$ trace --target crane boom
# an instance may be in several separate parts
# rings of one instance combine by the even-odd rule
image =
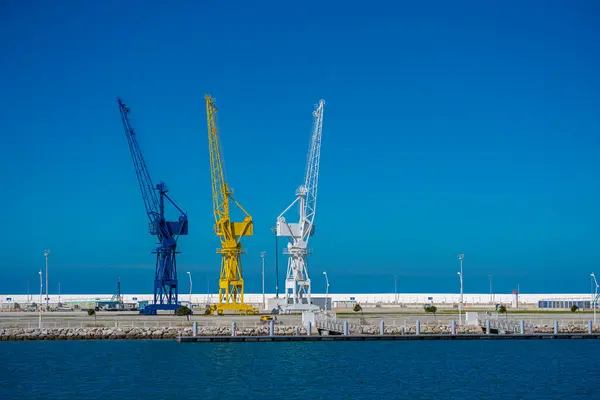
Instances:
[[[130,110],[119,97],[118,102],[122,121],[126,135],[136,174],[141,191],[144,203],[150,222],[154,222],[160,215],[159,208],[159,201],[147,167],[135,135],[135,131],[129,118]]]
[[[212,188],[213,208],[216,223],[223,220],[229,213],[229,201],[227,191],[227,185],[225,180],[218,134],[216,122],[217,115],[217,111],[216,107],[208,95],[206,97],[206,110],[209,135],[209,150]]]
[[[246,211],[232,196],[233,192],[229,187],[225,179],[216,120],[217,109],[211,96],[205,95],[207,120],[212,191],[213,209],[215,219],[214,232],[220,238],[221,248],[217,248],[217,254],[221,255],[221,262],[219,286],[219,297],[218,304],[211,309],[215,312],[222,315],[225,311],[247,314],[253,314],[258,313],[253,307],[244,303],[244,281],[242,271],[241,256],[244,252],[241,246],[241,237],[253,235],[253,223],[252,218]],[[243,222],[232,222],[230,215],[230,199],[244,214]]]
[[[322,136],[323,114],[324,100],[320,100],[316,110],[313,113],[313,127],[310,145],[308,155],[304,187],[306,188],[306,197],[304,211],[303,210],[304,217],[307,222],[306,228],[302,231],[302,238],[307,242],[309,237],[313,232],[314,220],[316,213],[316,206],[318,186],[318,179],[320,160],[321,140]]]
[[[313,310],[318,307],[311,302],[311,284],[309,276],[307,258],[308,252],[308,240],[314,233],[314,221],[316,213],[316,206],[323,119],[324,100],[320,100],[316,108],[313,112],[313,123],[312,132],[307,159],[305,178],[303,184],[296,189],[296,199],[278,216],[276,232],[278,236],[284,236],[289,238],[288,246],[283,253],[288,255],[288,266],[285,286],[286,290],[286,301],[284,309],[298,311]],[[295,203],[299,203],[299,218],[297,223],[289,223],[284,216]]]

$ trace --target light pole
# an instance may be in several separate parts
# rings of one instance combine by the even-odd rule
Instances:
[[[599,286],[594,272],[590,273],[594,281],[595,285],[595,292],[594,296],[592,300],[593,312],[593,323],[595,326],[596,322],[596,309],[597,305],[596,303],[598,299],[598,290]]]
[[[265,261],[266,251],[263,251],[259,254],[261,255],[262,267],[262,295],[263,309],[266,309],[265,296]]]
[[[458,273],[460,280],[460,288],[459,307],[459,325],[462,325],[462,315],[463,295],[463,271],[462,264],[464,257],[464,253],[463,255],[462,253],[458,255],[458,259],[460,260],[460,270]]]
[[[206,302],[210,304],[212,297],[210,293],[210,280],[207,276],[207,291]]]
[[[328,304],[328,290],[330,285],[329,283],[328,276],[326,271],[324,271],[323,274],[325,276],[326,280],[326,300],[325,309],[327,310],[329,309]]]
[[[276,227],[270,226],[271,230],[275,233],[275,260],[276,280],[276,298],[279,298],[278,285],[278,277],[279,279],[278,270],[278,239]]]
[[[394,301],[397,305],[398,301],[397,286],[397,276],[394,276],[394,295],[395,293]]]
[[[42,292],[43,288],[42,279],[42,270],[39,271],[40,285],[40,289],[39,304],[38,308],[39,316],[39,329],[41,329],[42,325],[42,318],[41,314],[42,306]]]
[[[189,271],[187,271],[187,274],[189,278],[190,288],[189,295],[189,299],[190,309],[192,309],[192,279],[191,272]]]
[[[51,250],[47,249],[43,251],[45,252],[44,253],[46,264],[46,311],[49,311],[49,306],[48,287],[48,258]]]
[[[492,283],[492,275],[489,275],[490,287],[490,302],[493,306],[493,300]]]
[[[59,305],[61,301],[60,292],[61,294],[60,286],[60,282],[58,282],[58,301]]]

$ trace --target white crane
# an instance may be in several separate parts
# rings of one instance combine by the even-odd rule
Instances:
[[[311,304],[311,283],[307,267],[308,243],[309,239],[314,233],[314,220],[316,212],[316,206],[322,132],[324,100],[320,100],[316,108],[313,112],[313,129],[308,153],[306,173],[304,183],[296,189],[296,198],[277,218],[277,236],[284,236],[289,238],[289,242],[284,252],[288,257],[288,265],[285,286],[285,305],[281,308],[284,312],[317,310],[318,306]],[[297,202],[299,206],[299,219],[297,223],[289,223],[284,216]]]

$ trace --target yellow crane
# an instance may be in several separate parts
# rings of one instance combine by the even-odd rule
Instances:
[[[253,225],[252,218],[240,204],[232,197],[233,191],[225,180],[216,121],[217,109],[211,96],[205,95],[208,130],[213,206],[215,221],[214,229],[216,235],[220,238],[221,246],[216,252],[222,256],[220,272],[218,304],[211,307],[212,311],[222,315],[225,311],[240,314],[258,314],[258,310],[249,305],[244,303],[244,283],[242,271],[241,256],[244,252],[241,243],[241,237],[253,235]],[[230,200],[245,214],[243,222],[232,222],[230,218]]]

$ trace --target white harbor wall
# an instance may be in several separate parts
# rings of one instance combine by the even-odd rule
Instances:
[[[427,303],[440,304],[457,304],[459,300],[459,294],[453,293],[398,293],[341,294],[331,293],[328,294],[335,306],[335,302],[349,302],[353,301],[366,304],[380,303],[385,304],[423,304]],[[518,300],[520,304],[536,304],[541,300],[591,300],[591,294],[587,293],[577,294],[518,294]],[[113,294],[60,294],[49,294],[49,302],[55,304],[59,302],[63,303],[89,301],[109,301]],[[16,302],[20,304],[40,303],[40,295],[24,295],[0,294],[0,304]],[[463,298],[466,305],[491,304],[491,295],[487,294],[464,294]],[[192,302],[196,304],[215,303],[219,295],[215,294],[192,294]],[[124,302],[153,301],[153,294],[121,294]],[[515,294],[493,294],[493,303],[513,304],[515,298]],[[245,302],[257,304],[262,303],[262,294],[245,294]],[[179,301],[188,302],[190,298],[189,294],[179,294]],[[325,293],[312,293],[313,297],[325,297]],[[264,294],[267,299],[276,297],[274,293]],[[45,303],[45,293],[41,302]],[[280,299],[285,296],[283,294],[279,294]]]

